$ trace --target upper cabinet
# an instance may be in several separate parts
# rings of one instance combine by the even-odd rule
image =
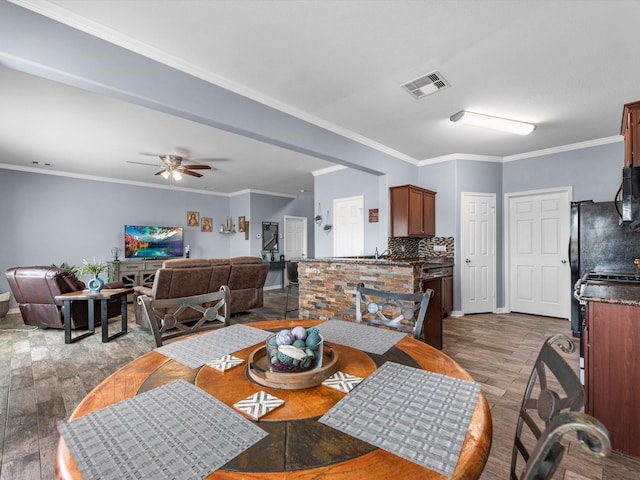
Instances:
[[[435,192],[411,185],[390,187],[391,237],[427,237],[435,235]]]
[[[625,140],[625,167],[640,167],[640,101],[632,103],[624,105],[621,131],[621,135],[623,135]]]

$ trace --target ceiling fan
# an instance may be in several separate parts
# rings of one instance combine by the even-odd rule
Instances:
[[[183,174],[185,174],[196,177],[202,177],[203,175],[193,170],[211,170],[212,168],[207,165],[193,164],[183,165],[183,161],[188,160],[188,159],[179,155],[167,154],[165,155],[158,155],[163,165],[163,169],[155,173],[155,175],[161,175],[164,179],[180,180]],[[140,162],[127,162],[152,166],[156,166]]]

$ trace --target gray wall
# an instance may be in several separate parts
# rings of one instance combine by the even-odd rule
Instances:
[[[315,212],[317,213],[319,202],[322,208],[323,226],[326,221],[327,211],[329,211],[330,223],[334,221],[333,203],[336,199],[359,196],[363,196],[364,202],[364,254],[373,254],[377,246],[382,251],[386,249],[389,229],[388,210],[389,199],[387,179],[387,175],[374,175],[351,169],[343,169],[338,171],[316,176],[314,180],[315,202]],[[315,257],[317,258],[333,256],[333,230],[327,231],[314,224],[315,244]],[[379,209],[379,223],[368,223],[368,209]]]
[[[391,167],[393,174],[374,177],[348,169],[315,177],[316,206],[319,199],[324,209],[336,198],[365,194],[365,206],[370,198],[386,199],[386,205],[380,200],[380,211],[388,215],[388,187],[408,183],[436,191],[436,236],[453,236],[456,243],[454,309],[460,309],[460,279],[461,251],[458,241],[460,237],[460,197],[462,192],[496,193],[497,296],[496,301],[498,309],[504,307],[504,265],[503,250],[504,194],[568,186],[573,188],[573,200],[612,201],[620,184],[624,155],[624,142],[620,141],[515,160],[508,159],[504,162],[466,160],[467,154],[457,159],[416,167],[415,174],[400,174]],[[387,216],[378,227],[366,231],[368,245],[379,245],[385,240],[389,221]],[[317,257],[332,255],[332,238],[316,230]]]
[[[313,216],[312,201],[307,197],[300,200],[288,197],[248,194],[240,198],[187,192],[174,189],[128,185],[4,169],[0,169],[0,221],[2,236],[0,243],[0,271],[16,266],[59,264],[65,262],[80,266],[83,259],[112,260],[111,249],[115,246],[122,248],[124,224],[175,226],[184,226],[184,242],[190,245],[192,257],[228,257],[240,255],[260,256],[261,244],[255,237],[260,230],[262,220],[283,221],[283,215]],[[250,240],[245,240],[242,233],[228,235],[219,233],[220,225],[230,214],[236,223],[238,215],[245,215],[250,222]],[[214,232],[201,232],[200,227],[186,227],[186,214],[188,210],[199,211],[201,216],[213,217]],[[279,271],[269,273],[266,286],[280,285]],[[0,291],[8,291],[6,279],[3,274],[0,278]]]

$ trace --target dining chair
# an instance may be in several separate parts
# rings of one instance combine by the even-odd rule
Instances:
[[[585,403],[585,395],[583,386],[574,370],[560,353],[570,354],[575,351],[575,345],[571,338],[564,335],[555,335],[546,340],[539,353],[529,378],[519,413],[513,447],[510,480],[545,480],[551,478],[561,462],[566,446],[561,443],[563,435],[570,432],[576,432],[577,438],[584,450],[597,457],[609,456],[611,447],[608,431],[602,423],[582,411]]]
[[[356,322],[377,326],[387,327],[407,333],[416,339],[420,339],[423,325],[429,302],[433,294],[433,289],[427,289],[422,293],[398,293],[367,288],[361,282],[356,288]]]
[[[203,331],[224,327],[227,323],[230,298],[230,292],[227,286],[223,285],[219,291],[186,297],[152,300],[148,295],[142,295],[137,298],[138,304],[142,306],[142,311],[151,328],[157,347],[162,346],[164,342],[183,336]],[[193,319],[186,322],[181,322],[177,320],[186,310],[192,310],[200,313],[200,318]]]
[[[299,288],[298,273],[298,262],[288,261],[287,260],[286,264],[286,272],[288,281],[286,298],[285,305],[285,311],[284,318],[287,319],[287,313],[298,310],[298,307],[290,310],[288,308],[288,304],[290,292],[292,287]]]

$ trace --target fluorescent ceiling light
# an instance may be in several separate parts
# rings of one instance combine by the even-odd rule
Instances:
[[[536,126],[528,123],[497,117],[465,111],[460,111],[450,117],[450,121],[457,122],[469,125],[484,127],[520,135],[527,135],[533,132]]]

